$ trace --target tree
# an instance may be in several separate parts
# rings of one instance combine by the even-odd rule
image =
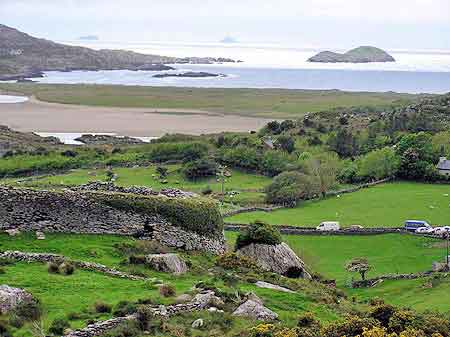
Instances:
[[[331,150],[335,151],[339,156],[344,157],[350,157],[356,155],[357,144],[356,140],[351,131],[346,128],[340,128],[336,133],[332,133],[329,138],[327,143]]]
[[[168,169],[166,167],[162,166],[157,166],[156,169],[156,171],[160,177],[160,179],[164,179],[166,178],[168,173]]]
[[[295,142],[292,137],[285,135],[281,135],[276,141],[276,147],[288,153],[292,153],[295,149]]]
[[[206,177],[215,176],[217,172],[217,165],[212,159],[202,158],[185,164],[182,171],[187,178],[193,180]]]
[[[286,205],[287,206],[295,206],[300,200],[304,200],[312,198],[315,195],[319,193],[319,188],[315,179],[299,172],[291,171],[293,172],[284,172],[274,178],[271,184],[266,187],[266,201],[270,203]]]
[[[363,180],[367,180],[374,179],[378,180],[383,178],[392,177],[396,175],[398,171],[400,164],[400,159],[393,149],[387,147],[382,149],[373,151],[362,157],[357,161],[358,170],[357,175]]]
[[[430,176],[431,167],[438,155],[433,149],[431,138],[431,135],[423,132],[416,134],[408,134],[402,137],[398,143],[396,148],[396,152],[400,157],[399,175],[403,178],[407,179],[420,180],[424,179],[428,176]]]
[[[318,182],[319,190],[323,197],[329,189],[337,183],[337,179],[336,178],[339,171],[340,164],[339,159],[336,154],[332,153],[323,153],[315,156],[306,161],[306,167],[305,169],[307,174],[312,176]]]
[[[367,258],[363,258],[362,257],[358,258],[354,258],[346,263],[345,269],[349,272],[356,272],[360,274],[363,281],[364,279],[365,281],[365,276],[368,271],[372,268],[369,264]]]

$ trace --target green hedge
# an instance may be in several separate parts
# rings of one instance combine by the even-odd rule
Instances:
[[[129,194],[97,192],[89,192],[88,194],[98,202],[102,203],[114,208],[143,214],[152,216],[159,215],[171,222],[175,226],[204,235],[213,235],[222,232],[223,228],[223,220],[216,201],[209,199],[200,197],[196,198],[168,198],[164,196],[145,196]]]

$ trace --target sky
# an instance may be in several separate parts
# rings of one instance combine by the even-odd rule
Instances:
[[[0,23],[17,28],[35,36],[61,41],[73,40],[85,35],[97,35],[104,41],[217,42],[230,35],[242,43],[278,44],[293,47],[323,47],[348,48],[360,45],[373,45],[388,49],[450,49],[450,0],[219,0],[0,0]]]

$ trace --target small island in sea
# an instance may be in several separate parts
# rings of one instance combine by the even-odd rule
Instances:
[[[325,51],[321,52],[314,56],[308,59],[308,62],[335,63],[359,63],[382,62],[395,62],[394,58],[382,49],[370,46],[362,46],[346,52],[347,53],[338,53],[329,51]]]
[[[86,36],[81,36],[78,38],[79,40],[92,41],[97,41],[99,40],[99,36],[95,35],[84,35]]]

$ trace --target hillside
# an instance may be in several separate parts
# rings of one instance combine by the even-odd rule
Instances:
[[[395,62],[394,58],[386,52],[378,48],[369,46],[361,46],[342,54],[329,51],[323,51],[312,57],[307,61],[309,62],[334,63],[359,63],[382,62]]]
[[[220,58],[199,58],[195,57],[185,58],[179,58],[154,55],[146,55],[124,50],[95,50],[83,47],[70,46],[53,42],[48,40],[36,38],[11,27],[0,25],[0,80],[17,79],[40,76],[43,71],[99,70],[129,69],[134,70],[161,70],[154,65],[162,65],[166,63],[201,63],[208,64],[216,62],[234,62],[230,59]]]

